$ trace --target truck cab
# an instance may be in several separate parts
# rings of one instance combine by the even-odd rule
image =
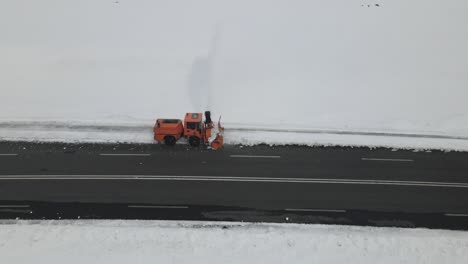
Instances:
[[[211,135],[211,131],[212,125],[211,127],[207,126],[207,122],[203,122],[203,113],[186,113],[184,121],[184,136],[188,139],[190,146],[198,146],[202,143],[205,144]]]

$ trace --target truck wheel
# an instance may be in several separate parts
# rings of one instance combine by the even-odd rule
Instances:
[[[192,136],[189,138],[189,142],[190,146],[194,147],[198,147],[200,144],[200,138],[193,136]]]
[[[165,144],[169,146],[171,146],[175,145],[176,141],[176,138],[173,136],[166,136],[164,139]]]

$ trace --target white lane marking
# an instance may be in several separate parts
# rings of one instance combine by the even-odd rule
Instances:
[[[400,162],[414,162],[414,160],[408,159],[395,159],[379,158],[360,158],[364,161],[383,161]]]
[[[299,209],[291,208],[287,208],[286,211],[290,211],[307,212],[342,212],[342,213],[346,212],[346,210],[342,210],[326,209],[305,209],[301,208]]]
[[[458,214],[446,213],[445,216],[454,217],[468,217],[468,214]]]
[[[277,159],[282,157],[280,156],[271,156],[255,155],[230,155],[230,157],[235,158],[272,158]]]
[[[166,205],[166,206],[148,205],[128,205],[129,208],[150,208],[167,209],[187,209],[190,207],[186,206],[172,206]]]
[[[0,205],[0,208],[28,208],[31,206],[27,205]]]
[[[18,154],[0,154],[0,156],[18,156]]]
[[[134,154],[130,153],[126,154],[110,154],[102,153],[98,155],[103,156],[151,156],[151,154]]]
[[[279,183],[304,183],[327,184],[345,184],[368,185],[385,185],[408,186],[435,187],[462,188],[468,188],[468,183],[458,182],[436,182],[414,181],[402,181],[380,180],[339,179],[311,178],[283,178],[261,177],[242,177],[220,176],[180,176],[158,175],[0,175],[0,181],[3,180],[154,180],[177,181],[196,181],[241,182],[256,182]]]

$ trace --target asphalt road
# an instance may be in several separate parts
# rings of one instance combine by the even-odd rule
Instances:
[[[148,145],[108,144],[40,144],[17,142],[0,142],[0,217],[51,218],[55,215],[71,218],[84,214],[91,218],[132,218],[232,220],[361,224],[434,227],[468,229],[468,153],[452,152],[419,152],[384,149],[348,148],[315,148],[295,146],[277,147],[261,146],[251,147],[227,146],[221,151],[192,149],[184,145],[169,147],[153,144]]]

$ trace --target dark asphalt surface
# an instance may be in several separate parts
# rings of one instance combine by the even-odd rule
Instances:
[[[76,144],[0,142],[0,217],[41,218],[63,217],[114,218],[221,220],[359,224],[401,226],[418,226],[463,229],[468,229],[468,153],[454,152],[419,152],[384,149],[350,148],[315,148],[295,146],[276,147],[262,146],[251,147],[227,146],[221,151],[192,149],[184,145],[168,147],[155,144],[143,145],[115,144]]]

